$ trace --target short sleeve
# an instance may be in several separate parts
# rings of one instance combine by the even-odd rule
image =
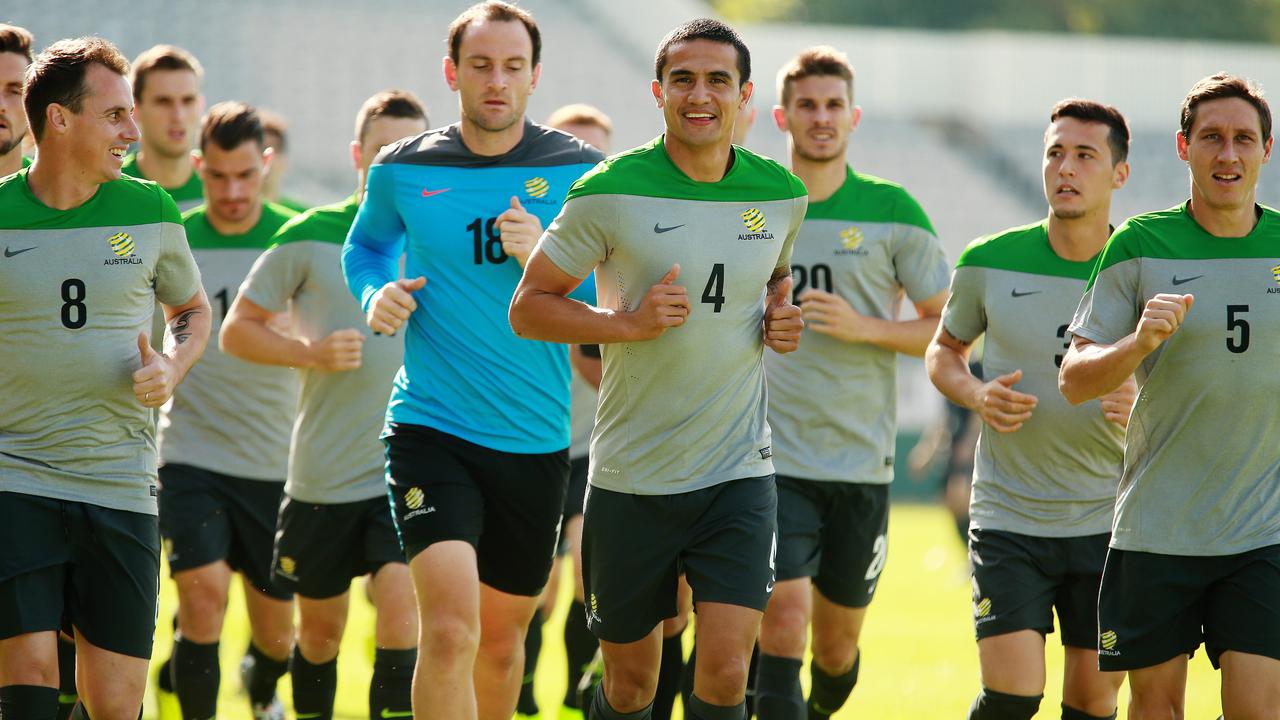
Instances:
[[[154,286],[156,298],[161,304],[172,307],[183,305],[193,297],[201,288],[200,272],[188,244],[184,227],[181,223],[173,200],[164,193],[164,202],[172,206],[172,219],[161,223],[161,234],[160,253],[156,265]],[[165,217],[171,216],[166,212]]]
[[[608,255],[609,243],[612,236],[612,228],[616,226],[616,195],[578,195],[569,197],[558,215],[539,240],[539,248],[559,269],[576,278],[586,278]]]
[[[789,227],[781,249],[776,268],[781,268],[789,266],[795,241],[805,218],[808,205],[808,195],[800,195],[792,199],[792,211]]]
[[[1100,256],[1092,277],[1068,330],[1072,334],[1097,343],[1113,344],[1133,332],[1139,319],[1141,305],[1146,301],[1139,296],[1141,265],[1140,254],[1134,251],[1137,242],[1136,231],[1123,227],[1111,237]]]
[[[952,280],[950,293],[941,317],[941,324],[954,338],[970,344],[986,331],[987,319],[985,308],[985,269],[979,266],[961,265],[956,271]]]
[[[914,199],[904,194],[901,203],[904,207],[900,213],[904,216],[898,222],[898,229],[894,236],[893,261],[897,278],[911,300],[920,301],[933,296],[947,288],[949,269],[943,249],[926,216]]]
[[[259,257],[238,291],[255,304],[272,313],[280,313],[286,311],[289,302],[305,282],[309,274],[311,261],[308,242],[295,242],[274,247]]]

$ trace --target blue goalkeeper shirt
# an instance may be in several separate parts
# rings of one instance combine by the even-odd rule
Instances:
[[[569,365],[567,345],[517,338],[508,323],[508,307],[523,269],[503,252],[495,219],[510,207],[513,196],[547,228],[558,213],[571,184],[604,157],[598,151],[571,136],[525,120],[523,139],[508,154],[482,157],[466,149],[457,123],[397,142],[382,151],[369,171],[365,197],[343,248],[342,262],[347,284],[366,311],[375,292],[398,277],[399,259],[404,254],[404,278],[426,277],[426,286],[413,294],[418,306],[407,323],[404,365],[396,376],[387,412],[388,422],[424,425],[498,451],[546,454],[569,446]],[[594,284],[589,277],[573,297],[595,304]]]

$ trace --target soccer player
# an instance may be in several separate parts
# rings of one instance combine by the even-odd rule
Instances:
[[[525,260],[545,226],[554,218],[571,183],[603,157],[576,138],[525,120],[526,104],[540,76],[540,33],[531,14],[503,2],[483,2],[465,11],[450,25],[443,70],[449,87],[459,93],[461,121],[386,148],[369,170],[365,198],[344,248],[343,269],[373,331],[388,335],[406,328],[404,369],[397,375],[386,418],[387,472],[397,523],[416,588],[421,631],[414,680],[414,713],[420,717],[510,719],[515,709],[523,664],[523,642],[554,556],[568,473],[570,367],[567,347],[516,338],[505,314]],[[405,276],[396,279],[403,248]]]
[[[524,337],[570,343],[604,343],[601,398],[594,435],[582,541],[588,623],[601,642],[606,671],[591,708],[592,718],[647,717],[653,701],[662,645],[662,619],[675,615],[678,574],[683,569],[693,590],[699,628],[695,686],[685,717],[707,720],[743,718],[748,663],[773,582],[776,504],[762,357],[765,345],[780,353],[795,350],[802,325],[799,308],[786,301],[792,282],[788,262],[807,202],[803,184],[778,164],[731,144],[734,120],[752,93],[749,51],[735,31],[717,20],[699,19],[677,27],[658,46],[652,92],[664,115],[666,132],[652,142],[612,157],[574,185],[560,217],[541,239],[511,306],[511,325]],[[563,297],[599,267],[600,309]]]
[[[1280,705],[1280,490],[1280,416],[1272,399],[1280,390],[1276,363],[1280,342],[1280,214],[1256,203],[1257,176],[1272,152],[1272,115],[1259,87],[1234,75],[1217,74],[1196,82],[1183,101],[1176,150],[1190,168],[1190,200],[1169,210],[1132,217],[1116,231],[1104,248],[1068,332],[1073,336],[1058,381],[1067,400],[1077,404],[1111,392],[1135,372],[1141,389],[1130,420],[1111,540],[1098,599],[1098,655],[1103,671],[1129,671],[1132,719],[1182,717],[1188,657],[1203,641],[1211,663],[1222,670],[1222,703],[1225,718],[1274,718]]]
[[[24,74],[31,62],[33,38],[28,30],[14,25],[0,24],[0,177],[8,176],[30,165],[31,161],[22,153],[22,145],[29,129],[27,119],[22,105]]]
[[[126,157],[123,170],[126,174],[155,181],[173,197],[180,210],[187,211],[203,202],[202,183],[193,163],[192,148],[204,108],[204,99],[200,92],[203,70],[197,59],[186,50],[169,45],[157,45],[140,54],[133,62],[131,80],[138,122],[142,132],[141,144],[137,152]]]
[[[279,716],[276,682],[286,670],[292,637],[292,592],[271,579],[272,546],[286,472],[290,437],[298,395],[297,380],[291,369],[247,363],[211,347],[180,396],[163,408],[160,419],[160,513],[170,569],[178,591],[178,629],[170,662],[171,681],[185,718],[208,718],[215,715],[219,682],[218,647],[232,573],[241,572],[252,635],[253,668],[246,688],[255,717]],[[213,304],[215,330],[220,327],[236,291],[277,230],[293,215],[289,210],[261,201],[261,181],[272,154],[265,149],[261,123],[254,109],[237,101],[215,104],[202,122],[197,167],[204,185],[205,204],[183,215],[184,225]]]
[[[300,213],[308,209],[306,204],[281,194],[281,186],[288,167],[288,127],[286,119],[278,113],[260,109],[266,140],[266,146],[272,150],[273,158],[263,185],[264,198],[269,202],[278,204]]]
[[[297,593],[299,617],[297,640],[290,662],[295,712],[309,718],[332,719],[337,679],[337,655],[346,622],[351,578],[372,572],[372,598],[377,611],[374,669],[369,695],[371,718],[409,716],[417,631],[413,591],[387,502],[382,444],[377,440],[393,379],[402,362],[403,336],[366,336],[361,310],[345,286],[340,265],[341,248],[359,207],[369,166],[382,146],[427,130],[426,113],[417,97],[402,91],[383,91],[368,99],[359,110],[351,155],[358,179],[355,193],[345,201],[313,209],[290,220],[276,232],[273,247],[257,260],[220,330],[221,346],[230,355],[253,363],[300,368],[300,403],[293,434],[285,496],[279,514],[272,571],[277,582]],[[276,329],[272,319],[290,309],[297,337]]]
[[[131,720],[139,715],[155,623],[160,546],[156,517],[155,441],[152,409],[166,403],[204,348],[210,330],[209,307],[173,200],[153,183],[121,177],[121,164],[128,145],[137,140],[125,59],[114,46],[98,37],[55,42],[34,59],[25,79],[24,104],[39,149],[36,163],[0,182],[0,330],[6,389],[0,402],[0,598],[0,717],[53,719],[58,703],[57,633],[69,618],[79,654],[76,674],[82,702],[95,719]],[[169,322],[164,353],[153,351],[146,335],[158,300]]]
[[[860,665],[858,638],[886,558],[889,489],[895,451],[897,354],[922,356],[947,297],[948,263],[927,217],[913,197],[899,185],[852,170],[846,159],[850,135],[860,120],[861,110],[854,102],[854,71],[845,55],[821,45],[798,52],[778,73],[779,104],[772,113],[778,128],[788,135],[792,169],[808,189],[810,203],[792,254],[792,270],[807,329],[802,349],[788,355],[768,355],[769,415],[778,479],[778,580],[762,623],[756,699],[761,720],[804,718],[806,714],[799,676],[811,622],[814,641],[808,717],[826,718],[842,706],[855,685]],[[897,319],[903,295],[914,304],[918,318]]]
[[[1098,671],[1096,605],[1124,451],[1125,428],[1137,389],[1131,380],[1098,401],[1072,408],[1056,391],[1058,370],[1065,350],[1069,308],[1077,301],[1110,233],[1111,196],[1127,182],[1129,130],[1117,109],[1088,100],[1068,99],[1054,105],[1044,139],[1043,184],[1050,210],[1047,219],[971,242],[958,261],[950,298],[927,358],[931,380],[951,401],[978,414],[983,422],[976,456],[970,508],[969,550],[973,575],[973,611],[983,686],[968,715],[974,720],[1034,717],[1045,689],[1045,636],[1052,631],[1055,608],[1064,648],[1063,719],[1115,718],[1117,695],[1124,674]],[[985,334],[982,378],[974,377],[967,362],[972,343]]]

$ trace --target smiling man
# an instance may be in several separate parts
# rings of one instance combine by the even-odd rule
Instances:
[[[788,302],[791,248],[807,206],[804,185],[777,163],[731,144],[735,120],[752,93],[749,50],[735,31],[717,20],[700,19],[675,28],[659,45],[651,90],[665,120],[665,133],[650,143],[612,157],[574,185],[562,214],[541,239],[510,308],[511,326],[524,337],[559,342],[604,344],[600,406],[593,438],[582,541],[588,625],[600,640],[606,671],[590,707],[593,719],[644,718],[651,715],[662,649],[662,620],[676,615],[678,573],[685,571],[698,615],[697,666],[686,717],[702,720],[743,719],[748,662],[773,582],[776,501],[763,369],[764,348],[786,353],[796,349],[802,325],[798,308]],[[600,309],[564,297],[599,267]]]
[[[22,154],[22,145],[28,131],[28,123],[22,104],[24,75],[32,59],[33,36],[25,29],[14,25],[0,24],[0,178],[12,174],[29,165],[31,161]]]
[[[185,211],[197,206],[203,199],[201,180],[194,167],[192,151],[205,101],[199,90],[204,71],[197,59],[186,50],[169,45],[157,45],[140,54],[133,62],[131,81],[136,107],[135,112],[142,134],[139,150],[126,158],[123,171],[127,174],[157,182],[173,197],[180,210]]]
[[[560,208],[569,185],[603,156],[576,138],[525,119],[526,104],[540,77],[540,32],[531,14],[504,2],[484,2],[465,11],[450,25],[443,76],[459,97],[461,121],[388,146],[370,167],[365,197],[343,250],[343,272],[374,333],[406,332],[404,366],[397,376],[386,417],[387,473],[397,523],[416,589],[422,631],[414,680],[414,714],[425,718],[509,720],[515,710],[523,663],[523,640],[553,562],[568,475],[570,372],[567,347],[517,338],[507,323],[506,310],[532,246]],[[402,252],[406,277],[397,280]]]
[[[1069,330],[1074,337],[1061,367],[1060,388],[1069,401],[1077,404],[1111,391],[1136,372],[1141,389],[1129,427],[1111,541],[1098,599],[1099,657],[1102,670],[1127,670],[1132,691],[1130,719],[1182,717],[1188,658],[1203,642],[1211,663],[1222,671],[1222,707],[1227,718],[1273,718],[1280,702],[1280,502],[1280,411],[1273,399],[1280,390],[1276,364],[1280,343],[1280,215],[1256,203],[1257,177],[1272,153],[1272,114],[1257,85],[1232,75],[1218,74],[1197,82],[1183,101],[1176,150],[1190,168],[1191,200],[1170,210],[1135,216],[1118,229],[1103,250]]]

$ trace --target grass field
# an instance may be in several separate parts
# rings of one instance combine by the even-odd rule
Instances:
[[[963,553],[944,509],[928,505],[899,505],[891,514],[889,560],[869,614],[862,642],[864,656],[859,685],[838,719],[858,718],[921,720],[963,719],[980,683],[970,620],[969,585]],[[358,588],[340,658],[336,714],[343,718],[367,718],[367,690],[373,654],[373,611]],[[237,720],[250,718],[247,700],[239,694],[238,663],[248,640],[248,629],[238,591],[234,593],[222,643],[222,687],[218,717]],[[561,632],[567,601],[546,625],[537,691],[544,717],[554,720],[565,677]],[[1186,718],[1197,720],[1216,718],[1220,711],[1218,675],[1201,652],[1191,661]],[[1048,638],[1048,685],[1038,718],[1059,718],[1060,689],[1054,681],[1061,676],[1062,654],[1057,634]],[[154,665],[167,657],[171,640],[167,618],[171,617],[176,597],[167,576],[162,588],[160,618]],[[148,692],[144,717],[157,718],[154,690]],[[291,704],[287,675],[280,687],[282,699]],[[1124,716],[1127,689],[1122,689],[1120,718]]]

